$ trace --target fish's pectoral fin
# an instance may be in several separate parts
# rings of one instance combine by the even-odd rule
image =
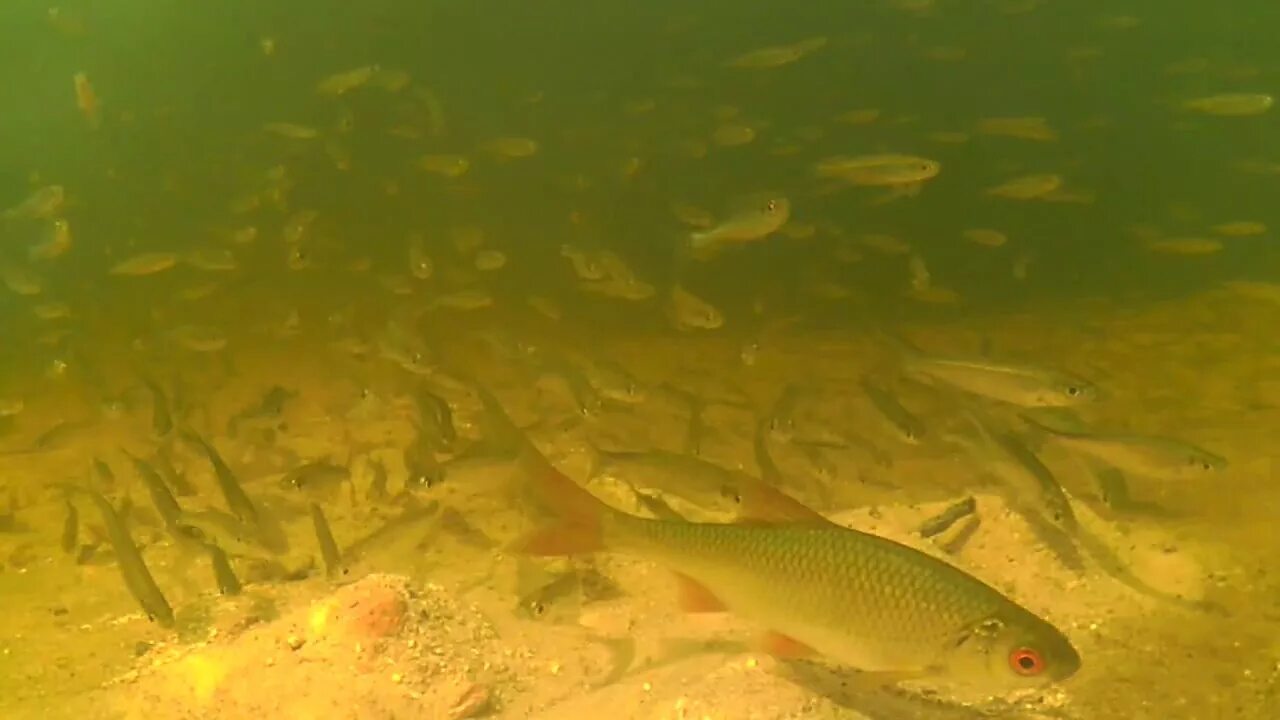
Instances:
[[[676,572],[675,576],[677,581],[677,591],[678,605],[683,611],[692,613],[713,612],[722,612],[727,610],[726,606],[713,592],[700,582],[686,575]]]
[[[774,631],[767,631],[761,639],[760,644],[763,650],[776,658],[789,659],[796,659],[814,656],[818,654],[816,650],[801,641],[784,634]]]

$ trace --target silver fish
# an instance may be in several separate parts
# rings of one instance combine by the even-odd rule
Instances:
[[[1064,447],[1083,453],[1125,472],[1154,479],[1193,480],[1211,477],[1228,466],[1227,459],[1207,450],[1177,439],[1141,435],[1073,432],[1050,427],[1026,415],[1022,418],[1043,432],[1047,432],[1053,441]]]
[[[1061,407],[1078,405],[1093,401],[1097,396],[1096,386],[1087,380],[1064,372],[1033,366],[1001,363],[985,359],[971,359],[927,356],[908,348],[903,354],[902,369],[907,375],[929,382],[939,383],[967,393],[1023,407]]]

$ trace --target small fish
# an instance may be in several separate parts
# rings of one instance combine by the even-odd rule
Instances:
[[[425,387],[421,387],[415,395],[418,428],[439,439],[439,449],[447,451],[453,447],[458,439],[456,428],[454,422],[452,408],[446,400]]]
[[[487,291],[480,289],[469,289],[441,295],[434,297],[427,306],[427,310],[448,309],[466,311],[477,310],[492,307],[495,302],[492,296]]]
[[[43,282],[39,276],[26,268],[15,266],[0,266],[0,278],[8,289],[21,296],[31,297],[41,294],[44,288]]]
[[[988,135],[1001,136],[1037,141],[1051,142],[1059,139],[1059,133],[1050,126],[1046,118],[1040,117],[998,117],[981,119],[977,126],[977,132]]]
[[[692,611],[731,610],[768,628],[765,647],[777,656],[794,657],[816,654],[894,679],[928,678],[985,689],[1037,686],[1073,676],[1082,664],[1078,653],[1059,630],[973,576],[927,554],[877,536],[810,519],[727,525],[648,520],[613,510],[553,468],[532,446],[526,446],[521,463],[533,488],[562,521],[525,536],[515,548],[531,555],[559,555],[609,550],[653,559],[677,572],[683,608]]]
[[[1,216],[7,219],[51,219],[62,209],[66,201],[66,195],[64,187],[60,185],[48,185],[38,189],[16,206],[6,209]]]
[[[348,572],[342,561],[342,555],[335,540],[327,520],[320,505],[312,501],[309,505],[309,510],[321,555],[326,569],[326,575],[331,578]]]
[[[646,300],[653,297],[657,291],[653,285],[635,278],[610,278],[606,280],[594,281],[583,281],[578,284],[579,290],[635,302]]]
[[[322,79],[316,86],[316,92],[321,95],[336,97],[346,94],[361,87],[370,81],[380,69],[378,65],[372,64],[363,66],[346,71],[333,74]]]
[[[83,430],[90,425],[87,421],[81,421],[61,420],[36,437],[30,446],[24,449],[1,451],[0,455],[26,455],[63,450],[71,445],[71,441],[78,437]]]
[[[708,259],[726,244],[754,242],[764,239],[780,229],[790,219],[791,203],[787,198],[774,195],[758,195],[745,200],[730,218],[710,229],[692,233],[689,237],[689,251],[695,259]]]
[[[944,532],[962,519],[975,513],[976,509],[976,499],[970,496],[952,504],[936,515],[925,520],[920,526],[917,531],[922,538],[931,538]]]
[[[1092,457],[1124,472],[1153,479],[1178,480],[1196,480],[1210,478],[1228,467],[1228,461],[1223,457],[1204,449],[1176,439],[1140,435],[1074,432],[1052,427],[1024,414],[1022,418],[1037,429],[1048,433],[1051,439],[1060,445]]]
[[[735,57],[726,62],[727,67],[742,69],[768,69],[780,67],[796,62],[811,53],[825,46],[828,41],[826,37],[819,36],[810,38],[786,45],[764,47]]]
[[[881,416],[894,430],[897,437],[910,444],[918,444],[925,433],[925,427],[922,421],[901,404],[894,395],[868,378],[863,378],[861,385],[864,393]]]
[[[1212,232],[1220,236],[1229,237],[1250,237],[1264,235],[1267,231],[1267,227],[1264,223],[1256,221],[1233,221],[1216,225],[1211,228]]]
[[[318,210],[305,209],[294,213],[287,218],[282,230],[282,238],[287,245],[296,245],[301,243],[319,216]]]
[[[579,572],[572,568],[564,572],[552,575],[534,565],[533,561],[523,557],[517,557],[517,590],[519,594],[515,609],[516,617],[558,625],[576,624],[581,616],[582,596],[582,584]]]
[[[376,501],[385,500],[388,496],[388,472],[385,464],[381,459],[373,458],[368,461],[373,474],[367,493],[369,498]]]
[[[408,243],[408,268],[411,275],[419,280],[426,280],[431,278],[434,273],[434,264],[427,251],[425,237],[420,233],[414,233],[409,236]]]
[[[473,266],[478,270],[482,272],[491,272],[503,268],[507,263],[507,255],[501,251],[493,249],[482,249],[477,252],[473,258]]]
[[[553,321],[557,321],[561,320],[563,316],[563,312],[559,305],[554,301],[548,298],[541,296],[529,296],[526,300],[527,304],[533,309],[546,318]]]
[[[52,221],[47,238],[42,242],[29,248],[28,253],[28,259],[32,261],[45,261],[55,259],[62,256],[72,247],[72,234],[69,222],[62,218],[57,218]]]
[[[940,175],[941,165],[937,161],[919,156],[898,154],[878,154],[861,156],[835,156],[826,158],[816,163],[815,172],[818,177],[838,180],[858,186],[873,186],[900,187],[902,194],[912,195],[918,192],[923,183]]]
[[[147,376],[142,376],[142,381],[152,395],[152,430],[154,435],[159,438],[168,437],[174,428],[170,402],[168,397],[159,383]]]
[[[233,515],[243,523],[257,525],[260,521],[260,516],[256,506],[244,491],[241,485],[214,446],[193,431],[187,431],[183,436],[190,442],[200,447],[206,454],[215,472],[215,478],[227,504]]]
[[[384,68],[379,67],[376,71],[372,79],[374,85],[389,92],[396,93],[400,92],[412,82],[412,78],[408,72],[400,69]]]
[[[80,72],[73,75],[73,85],[77,108],[86,119],[92,129],[97,129],[100,125],[100,101],[89,80],[85,73]]]
[[[1059,174],[1034,174],[1015,178],[987,189],[986,194],[1007,199],[1022,200],[1042,199],[1057,191],[1063,186],[1064,180]]]
[[[99,458],[96,457],[92,459],[90,474],[94,488],[104,488],[109,490],[115,488],[116,478],[109,464]]]
[[[656,492],[706,513],[737,515],[744,489],[753,479],[746,474],[726,468],[695,456],[658,451],[642,452],[615,452],[599,450],[588,444],[591,461],[590,477],[593,482],[607,479],[625,484],[639,494]]]
[[[1144,244],[1148,251],[1165,254],[1195,256],[1215,254],[1223,250],[1225,246],[1221,240],[1213,238],[1183,237],[1179,238],[1154,238],[1146,240]]]
[[[1005,245],[1008,241],[1008,236],[1002,232],[990,229],[976,228],[965,230],[962,234],[965,239],[975,244],[987,247],[999,247]]]
[[[1229,117],[1236,117],[1260,115],[1268,111],[1274,104],[1274,99],[1271,95],[1259,93],[1227,93],[1192,99],[1183,103],[1184,109],[1210,115]]]
[[[176,622],[172,609],[147,567],[145,562],[123,521],[109,501],[97,491],[72,485],[62,485],[66,490],[87,495],[98,509],[115,553],[117,563],[127,588],[151,619],[166,628],[172,628]]]
[[[274,429],[280,422],[286,403],[298,394],[278,385],[274,385],[265,392],[262,398],[253,405],[239,412],[228,421],[227,431],[229,435],[236,435],[245,424],[257,427],[266,427]]]
[[[498,137],[482,143],[481,148],[490,153],[501,158],[514,159],[531,157],[539,151],[539,144],[532,139],[520,137]]]
[[[667,306],[667,314],[672,324],[677,330],[686,331],[698,329],[705,330],[714,330],[723,326],[724,318],[720,311],[714,306],[678,285],[671,288]]]
[[[163,479],[166,484],[177,495],[181,497],[188,497],[196,494],[196,489],[186,477],[184,473],[179,471],[175,466],[172,460],[172,438],[167,438],[159,447],[151,463]]]
[[[429,154],[419,158],[418,167],[425,171],[448,178],[457,178],[467,173],[472,165],[466,156],[450,154]]]
[[[1078,405],[1092,401],[1097,397],[1097,388],[1087,380],[1058,371],[1031,366],[1007,364],[981,359],[930,357],[908,348],[904,351],[903,369],[908,375],[941,383],[965,392],[1024,407],[1061,407]]]
[[[32,309],[33,314],[38,318],[45,321],[52,321],[71,317],[72,312],[69,304],[62,302],[54,301],[35,305]]]
[[[221,330],[210,326],[188,325],[182,325],[175,328],[168,333],[168,337],[181,347],[196,353],[214,353],[227,348],[228,338]]]
[[[515,610],[517,617],[557,625],[578,623],[583,608],[586,604],[608,600],[622,596],[622,591],[614,581],[604,575],[589,562],[575,561],[567,570],[560,572],[550,572],[525,557],[517,556],[517,587],[518,599]]]
[[[222,272],[233,271],[238,268],[238,263],[229,249],[212,246],[206,246],[193,249],[189,251],[183,256],[183,260],[192,267],[202,270],[214,272]]]
[[[110,268],[109,274],[121,276],[144,276],[159,273],[175,267],[178,261],[178,257],[175,253],[167,252],[153,252],[139,254],[119,262]]]
[[[402,451],[403,464],[407,474],[404,487],[411,489],[429,489],[439,484],[444,476],[444,471],[436,455],[430,439],[419,430],[416,434],[414,439]]]
[[[215,546],[231,556],[273,562],[279,559],[281,553],[273,550],[254,527],[229,514],[215,510],[183,511],[176,518],[175,525],[185,536],[203,543]]]
[[[279,485],[282,490],[302,492],[309,496],[330,495],[340,487],[349,483],[351,479],[349,468],[324,460],[306,463],[289,471],[280,478]]]
[[[263,125],[263,130],[271,134],[290,139],[299,140],[311,140],[320,137],[320,132],[315,128],[294,123],[282,122],[271,122]]]
[[[583,359],[579,364],[588,383],[603,397],[613,401],[631,405],[642,403],[645,399],[645,394],[636,379],[629,374],[625,369],[616,363],[598,360]]]
[[[1084,567],[1078,544],[1081,531],[1069,498],[1051,471],[1015,433],[996,427],[975,409],[971,408],[964,411],[965,418],[976,432],[976,437],[952,435],[948,439],[959,444],[979,466],[983,474],[995,479],[999,492],[1010,509],[1020,515],[1047,549],[1054,553],[1065,566],[1078,572]]]
[[[713,144],[723,147],[737,147],[749,144],[756,139],[757,133],[753,127],[739,123],[727,123],[717,127],[712,133],[711,140]]]
[[[60,539],[60,546],[65,553],[75,555],[79,547],[78,535],[79,531],[79,521],[78,510],[68,495],[64,500],[66,515]]]
[[[132,461],[147,490],[152,502],[165,525],[171,532],[181,535],[177,523],[182,510],[176,499],[157,471],[150,464],[138,457],[124,451],[125,455]]]
[[[206,549],[210,556],[211,566],[213,570],[216,584],[221,594],[227,596],[235,596],[241,592],[242,586],[233,568],[225,551],[215,545],[205,544]]]
[[[13,417],[22,413],[25,408],[25,401],[20,398],[8,397],[0,397],[0,418],[6,418]]]

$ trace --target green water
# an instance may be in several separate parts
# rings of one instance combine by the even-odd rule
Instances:
[[[586,647],[584,636],[512,616],[515,591],[492,578],[512,565],[498,549],[520,514],[507,502],[410,487],[413,395],[424,382],[400,361],[415,351],[489,385],[550,457],[571,459],[569,436],[616,449],[687,451],[685,395],[708,403],[706,459],[754,472],[751,431],[791,382],[816,386],[806,402],[827,432],[872,436],[877,452],[774,440],[793,494],[827,514],[896,506],[913,523],[912,508],[984,491],[983,470],[939,437],[965,429],[957,396],[900,380],[886,331],[938,353],[987,356],[1083,374],[1103,390],[1080,414],[1086,427],[1182,439],[1228,457],[1228,470],[1202,482],[1132,478],[1134,494],[1163,508],[1156,516],[1108,508],[1081,458],[1049,443],[1035,447],[1112,547],[1166,548],[1182,571],[1147,558],[1143,578],[1224,605],[1227,615],[1192,614],[1116,589],[1096,565],[1076,577],[1040,555],[1009,571],[1000,563],[1038,545],[998,511],[983,518],[976,549],[949,559],[1018,596],[1066,630],[1082,651],[1083,669],[1055,699],[1000,707],[1013,718],[1263,718],[1280,714],[1275,461],[1280,419],[1280,248],[1276,243],[1280,142],[1275,107],[1239,117],[1195,111],[1187,102],[1224,93],[1274,94],[1280,86],[1280,6],[1261,0],[1221,3],[1034,0],[821,2],[139,2],[45,4],[12,0],[0,8],[0,209],[16,207],[43,186],[65,187],[65,202],[41,216],[0,220],[0,441],[4,448],[37,450],[0,459],[0,706],[7,718],[96,707],[103,717],[123,716],[102,684],[142,665],[135,642],[179,651],[245,609],[246,599],[219,598],[206,572],[167,538],[122,450],[149,457],[166,447],[197,488],[183,506],[220,505],[207,462],[186,443],[155,433],[143,375],[156,378],[178,423],[214,439],[255,496],[292,465],[319,457],[350,464],[358,503],[326,501],[341,546],[382,527],[396,505],[370,499],[373,459],[387,464],[392,488],[457,511],[494,541],[478,548],[454,537],[426,561],[400,548],[369,553],[358,568],[439,583],[532,647]],[[112,465],[118,481],[102,491],[140,507],[129,525],[183,621],[177,633],[150,626],[124,591],[105,540],[84,529],[99,557],[78,561],[57,547],[66,509],[51,481],[85,482],[94,457]],[[695,654],[649,670],[640,663],[595,694],[513,665],[490,712],[500,718],[610,711],[619,717],[682,717],[639,709],[641,683],[679,683],[713,673],[725,658]],[[774,681],[763,690],[688,695],[711,717],[978,717],[967,709],[860,705],[823,683]],[[791,201],[788,225],[702,261],[685,261],[688,206],[720,224],[748,197],[766,192]],[[941,172],[914,187],[854,186],[816,177],[820,159],[902,152],[940,162]],[[918,447],[875,438],[856,380],[872,373],[932,430]],[[561,248],[615,253],[653,296],[632,301],[585,290]],[[582,418],[577,393],[590,362],[617,363],[647,396]],[[624,599],[609,608],[656,635],[665,613],[633,601],[664,591],[638,564],[611,567]],[[331,590],[316,571],[305,579],[249,578],[246,593],[284,613]],[[227,428],[274,384],[295,392],[269,434]],[[723,327],[677,331],[669,304],[676,284],[718,309]],[[996,197],[988,189],[1021,176],[1058,174],[1062,194],[1020,200]],[[733,67],[744,53],[819,38],[822,45],[779,67]],[[488,429],[473,397],[441,391],[481,457]],[[982,131],[990,118],[1042,118],[1055,137],[1037,140]],[[376,64],[368,81],[337,97],[316,91],[325,77]],[[164,253],[175,266],[138,277],[110,271],[139,253]],[[504,267],[484,271],[455,240],[468,235],[506,256]],[[71,247],[55,257],[32,256],[60,219],[71,227]],[[465,156],[468,170],[452,178],[419,167],[427,154]],[[419,234],[435,268],[428,280],[411,275],[408,245]],[[282,503],[292,538],[311,547],[305,506]],[[532,156],[506,157],[489,145],[497,137],[534,140]],[[488,306],[470,311],[436,305],[459,291],[484,293]],[[752,141],[727,147],[713,138],[728,123],[751,127]],[[964,239],[967,229],[997,229],[1009,241],[993,248]],[[65,421],[75,424],[68,441],[33,447],[39,435]],[[73,76],[90,81],[98,107],[78,110]],[[231,254],[234,268],[201,269],[194,252]],[[293,244],[283,234],[304,210],[316,216]],[[300,125],[315,137],[289,139],[263,126]],[[887,253],[866,236],[895,237],[905,249]],[[19,293],[15,276],[37,278],[38,292]],[[536,345],[538,359],[492,349]],[[555,305],[554,320],[531,306],[530,296]],[[996,403],[991,411],[1017,427],[1016,413]],[[193,348],[193,327],[218,348]],[[97,523],[91,504],[81,503],[82,524]]]

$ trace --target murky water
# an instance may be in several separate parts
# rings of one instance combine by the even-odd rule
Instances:
[[[884,0],[856,3],[214,3],[32,3],[0,7],[0,605],[0,709],[6,717],[1074,718],[1271,718],[1280,713],[1276,436],[1280,433],[1280,252],[1275,237],[1280,141],[1271,100],[1280,79],[1280,10],[1267,3]],[[751,488],[779,491],[838,524],[901,542],[978,578],[1060,631],[1080,654],[1078,672],[1010,692],[1001,653],[976,687],[959,688],[943,648],[927,667],[896,665],[863,646],[889,678],[804,652],[857,620],[849,610],[811,628],[798,599],[819,589],[776,582],[778,603],[724,602],[730,613],[683,613],[661,557],[621,552],[535,559],[518,550],[549,504],[519,450],[524,442],[618,511],[675,522],[750,523]],[[920,530],[958,502],[970,511],[938,534]],[[743,580],[692,577],[721,602]],[[796,508],[772,494],[771,521]]]

